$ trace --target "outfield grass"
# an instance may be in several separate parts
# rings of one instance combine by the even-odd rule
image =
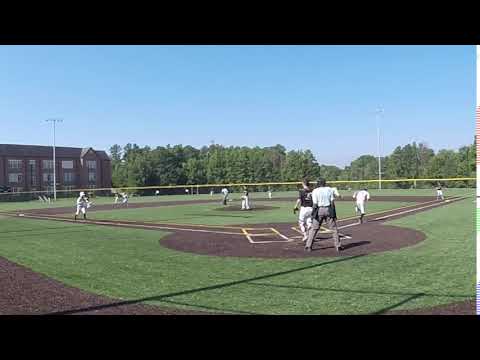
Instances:
[[[128,209],[122,208],[114,210],[89,212],[88,218],[92,220],[120,220],[193,224],[220,225],[245,224],[253,224],[287,222],[297,222],[298,214],[294,215],[292,210],[295,202],[265,202],[257,201],[253,205],[266,205],[277,207],[276,209],[256,211],[218,211],[223,207],[218,204],[206,204],[184,205]],[[393,209],[405,206],[410,206],[416,204],[411,202],[378,202],[370,201],[367,207],[367,214]],[[355,216],[353,203],[348,203],[340,202],[336,205],[337,211],[337,215],[340,219],[348,217]],[[64,217],[72,217],[72,214],[65,214]]]
[[[418,245],[391,252],[374,254],[362,257],[290,259],[279,260],[273,259],[225,258],[179,252],[159,246],[163,232],[79,224],[72,224],[16,218],[0,218],[0,255],[67,284],[92,292],[121,299],[145,299],[148,304],[220,312],[274,314],[360,314],[377,313],[391,309],[405,309],[438,305],[465,300],[473,300],[475,296],[475,236],[474,219],[475,203],[468,199],[393,221],[392,224],[414,228],[426,233],[427,239]],[[230,223],[237,219],[227,218]],[[294,221],[293,213],[288,219]]]
[[[43,203],[38,200],[15,202],[8,202],[2,201],[2,195],[0,195],[0,211],[4,211],[21,210],[73,206],[75,205],[75,198],[63,198],[49,204]],[[214,197],[207,194],[202,194],[198,195],[173,195],[151,196],[134,196],[129,198],[129,203],[150,202],[177,201],[200,200],[216,200],[220,205],[222,198],[222,194],[214,194]],[[369,191],[372,196],[382,195],[385,196],[429,196],[436,197],[436,192],[432,189],[410,189],[406,190],[402,189],[370,189]],[[463,188],[453,189],[444,189],[445,196],[475,196],[475,189],[467,189]],[[279,192],[273,192],[273,198],[279,198],[288,197],[293,199],[298,196],[298,191],[283,191]],[[91,199],[96,204],[113,204],[114,200],[113,196],[109,197],[96,197]],[[267,193],[263,192],[252,192],[250,197],[254,200],[267,199]],[[341,190],[340,195],[347,197],[351,197],[354,191]],[[241,193],[232,193],[229,198],[239,201]]]

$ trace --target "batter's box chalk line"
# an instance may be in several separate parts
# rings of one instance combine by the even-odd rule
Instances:
[[[277,230],[274,228],[270,228],[271,232],[272,233],[253,234],[249,233],[247,229],[246,228],[242,228],[243,233],[250,243],[255,244],[280,243],[278,242],[291,242],[295,240],[282,234]],[[282,239],[280,240],[263,240],[257,241],[252,238],[256,236],[267,236],[278,237]]]

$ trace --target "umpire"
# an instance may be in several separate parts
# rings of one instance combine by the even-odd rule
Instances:
[[[312,215],[312,224],[309,230],[308,239],[305,248],[306,251],[312,251],[312,244],[323,222],[325,221],[329,229],[333,234],[335,248],[337,252],[343,250],[339,237],[336,222],[336,216],[334,204],[334,199],[335,197],[333,189],[327,186],[325,179],[319,179],[317,182],[317,188],[313,190],[312,195],[313,208]]]

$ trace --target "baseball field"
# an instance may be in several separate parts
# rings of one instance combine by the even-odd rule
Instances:
[[[264,193],[252,193],[252,211],[240,211],[240,195],[232,194],[232,202],[222,207],[220,195],[184,195],[131,197],[128,206],[114,205],[111,197],[95,198],[86,220],[73,221],[74,199],[63,199],[51,204],[37,202],[0,202],[0,281],[0,314],[475,314],[475,189],[446,189],[446,201],[437,201],[432,190],[371,190],[372,197],[367,206],[367,223],[358,225],[350,192],[344,190],[337,204],[338,225],[344,249],[339,254],[335,251],[330,232],[322,227],[311,253],[304,252],[296,216],[292,213],[296,192],[274,192],[272,200]]]

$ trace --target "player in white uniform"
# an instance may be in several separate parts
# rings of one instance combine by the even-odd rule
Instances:
[[[122,195],[122,204],[128,207],[128,195],[129,194],[125,193],[120,194]]]
[[[119,193],[115,193],[114,205],[115,204],[117,204],[119,200]]]
[[[245,186],[244,191],[242,197],[242,210],[250,210],[249,201],[249,193],[246,187]]]
[[[370,201],[370,195],[367,189],[366,188],[362,190],[354,193],[353,198],[356,200],[355,211],[357,215],[360,213],[359,224],[362,224],[365,213],[365,204],[369,199]]]
[[[229,192],[227,188],[223,188],[221,191],[223,195],[223,205],[227,205],[228,195]]]
[[[268,198],[271,199],[272,199],[272,191],[270,188],[268,191]]]
[[[441,186],[438,186],[437,189],[437,200],[444,200],[444,197],[443,192]]]
[[[77,216],[82,212],[84,220],[86,220],[86,210],[88,206],[88,199],[83,191],[81,192],[80,192],[79,196],[76,201],[76,206],[77,206],[75,215],[74,219],[77,220]]]

